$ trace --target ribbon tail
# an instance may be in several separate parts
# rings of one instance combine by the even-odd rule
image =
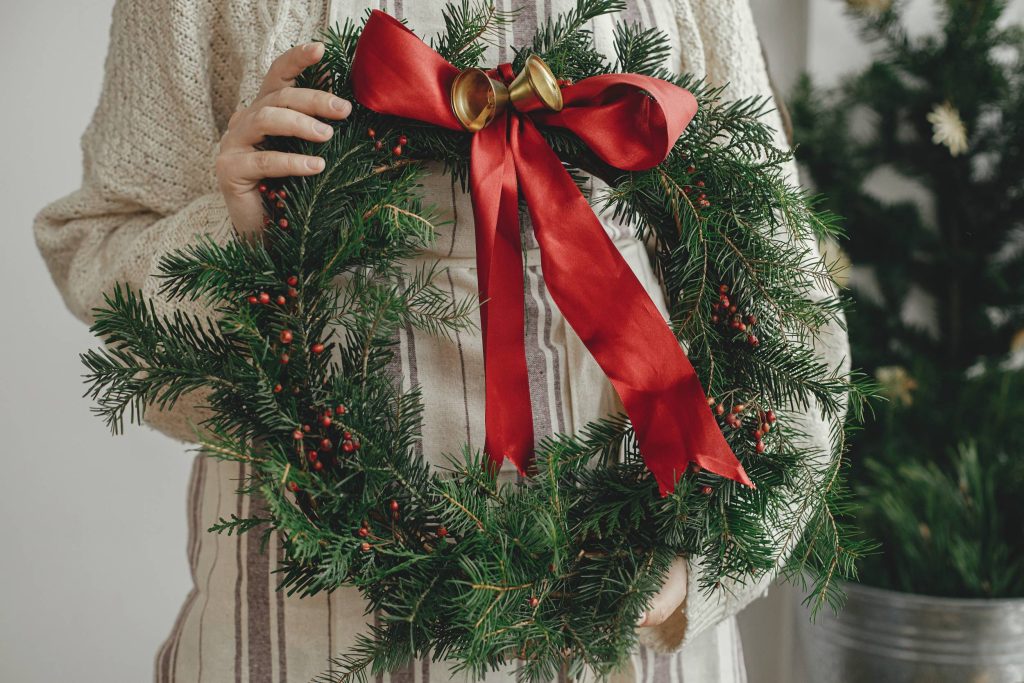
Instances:
[[[518,204],[518,186],[514,162],[508,148],[506,133],[508,114],[473,136],[471,147],[471,167],[470,176],[476,231],[478,281],[481,303],[481,328],[484,346],[486,452],[496,469],[507,456],[522,473],[526,474],[533,457],[534,437],[524,333],[524,280]]]
[[[563,315],[613,384],[634,426],[643,459],[655,477],[662,495],[669,494],[691,461],[722,476],[753,486],[749,478],[730,448],[708,406],[699,379],[661,313],[604,230],[597,216],[532,122],[518,116],[513,122],[510,141],[519,179],[541,249],[542,270],[548,290]]]

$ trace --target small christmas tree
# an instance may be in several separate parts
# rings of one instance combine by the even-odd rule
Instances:
[[[792,106],[798,157],[830,209],[847,218],[854,309],[849,318],[854,364],[874,373],[889,399],[853,444],[862,525],[883,544],[883,553],[867,561],[863,577],[867,583],[918,593],[971,597],[1024,595],[1024,501],[1019,492],[1024,485],[1024,432],[1019,427],[1024,417],[1024,142],[1024,32],[1020,26],[1005,27],[1005,2],[998,0],[946,0],[940,4],[938,32],[919,38],[909,36],[903,20],[904,2],[848,2],[866,40],[877,47],[875,61],[836,90],[822,93],[806,79],[799,85]],[[925,201],[882,199],[904,184]]]

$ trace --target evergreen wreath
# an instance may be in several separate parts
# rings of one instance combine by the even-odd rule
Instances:
[[[449,471],[432,470],[414,448],[420,435],[421,401],[417,386],[403,392],[386,370],[402,325],[445,336],[472,325],[477,301],[454,300],[432,283],[438,268],[422,268],[410,279],[401,264],[432,241],[437,218],[416,192],[426,162],[438,162],[465,187],[468,177],[469,135],[378,114],[358,105],[323,145],[285,137],[266,142],[269,148],[323,156],[327,166],[321,174],[261,185],[269,218],[263,242],[200,240],[161,259],[162,296],[207,303],[212,317],[160,316],[137,291],[119,284],[96,312],[92,330],[105,344],[82,355],[96,411],[118,433],[126,416],[141,423],[146,407],[168,411],[184,394],[203,390],[211,415],[201,427],[202,454],[249,465],[240,493],[265,498],[267,516],[222,519],[210,529],[224,534],[279,531],[285,550],[279,589],[303,596],[355,585],[383,619],[319,681],[363,680],[368,673],[391,670],[413,657],[447,659],[476,676],[516,660],[526,680],[548,680],[564,666],[573,677],[587,667],[604,675],[625,660],[636,641],[635,622],[678,554],[699,558],[700,586],[709,592],[779,571],[811,583],[814,608],[841,600],[836,579],[853,574],[855,560],[869,546],[840,521],[846,504],[843,463],[846,398],[856,414],[868,388],[860,378],[836,375],[809,348],[817,329],[841,321],[841,299],[811,300],[811,288],[833,289],[827,265],[801,242],[840,234],[835,217],[815,210],[812,199],[781,176],[789,154],[774,147],[763,98],[725,102],[724,90],[662,69],[669,43],[659,31],[617,23],[614,65],[596,50],[586,26],[596,16],[625,8],[620,0],[579,0],[575,10],[548,21],[530,45],[515,49],[517,73],[530,54],[540,55],[561,80],[615,72],[647,73],[691,90],[699,110],[663,164],[644,172],[626,172],[601,166],[575,136],[560,129],[541,132],[580,183],[586,170],[610,185],[600,203],[653,242],[675,334],[683,340],[723,430],[756,489],[692,468],[664,498],[639,454],[630,422],[622,415],[594,420],[577,434],[556,434],[539,445],[532,477],[501,484],[483,454],[467,449],[451,458]],[[458,68],[476,67],[495,26],[510,19],[487,2],[464,1],[444,8],[445,31],[432,46]],[[325,57],[296,83],[353,99],[348,76],[361,27],[350,22],[325,34]],[[834,425],[834,453],[822,454],[807,446],[792,416],[814,410]]]

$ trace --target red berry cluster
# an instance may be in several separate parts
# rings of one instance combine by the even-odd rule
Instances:
[[[744,414],[748,412],[748,406],[742,403],[734,404],[728,412],[725,405],[719,402],[713,397],[708,397],[707,402],[715,414],[720,417],[724,415],[724,423],[734,429],[739,429],[743,426]],[[765,452],[766,448],[762,438],[769,433],[777,419],[773,410],[762,411],[758,409],[756,427],[751,431],[751,435],[754,439],[756,452],[760,454]]]
[[[683,189],[684,194],[692,198],[695,206],[701,208],[707,208],[711,206],[711,203],[703,189],[705,188],[705,181],[699,180],[692,184],[685,185]],[[689,165],[685,171],[692,176],[698,171],[695,166]]]
[[[728,285],[723,283],[719,287],[719,301],[715,304],[711,318],[711,322],[716,325],[725,325],[729,328],[745,334],[747,343],[752,347],[756,348],[761,343],[753,331],[753,327],[758,323],[757,315],[746,313],[738,308],[728,295],[730,289]]]
[[[315,412],[316,431],[310,423],[303,424],[293,430],[292,437],[296,444],[296,451],[308,461],[308,467],[315,472],[321,472],[325,466],[337,462],[338,456],[332,436],[336,436],[341,426],[333,416],[342,416],[348,411],[344,405],[338,405],[333,409],[319,410]],[[341,429],[341,450],[347,454],[359,450],[360,444],[350,431]],[[306,439],[313,439],[313,447],[306,450]],[[277,385],[275,392],[281,386]]]
[[[397,139],[397,144],[392,147],[391,151],[394,156],[401,156],[403,153],[403,148],[408,142],[408,138],[405,134],[400,134]],[[380,151],[384,149],[385,144],[382,140],[378,139],[376,131],[372,127],[367,129],[367,134],[370,139],[374,140],[374,146],[375,150]]]
[[[285,230],[289,228],[289,223],[287,219],[284,215],[286,207],[287,193],[286,189],[272,189],[265,183],[260,183],[257,188],[263,198],[268,211],[264,216],[264,227],[268,227],[272,224],[276,224],[280,228]]]

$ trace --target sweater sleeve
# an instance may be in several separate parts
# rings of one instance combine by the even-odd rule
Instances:
[[[674,0],[682,50],[681,72],[705,74],[710,82],[717,85],[729,85],[725,94],[733,100],[752,96],[773,97],[772,90],[748,0]],[[753,584],[725,580],[721,588],[708,595],[698,585],[702,559],[696,556],[689,561],[687,598],[680,610],[659,627],[639,630],[641,642],[657,651],[674,651],[693,641],[721,621],[737,613],[764,593],[778,574],[772,571]],[[827,461],[834,451],[832,424],[821,418],[817,405],[812,405],[803,413],[796,416],[796,428],[806,435],[803,445],[813,450],[822,461]],[[813,343],[814,352],[831,368],[845,374],[849,372],[849,352],[846,332],[840,320],[820,331]],[[776,130],[775,146],[789,148],[778,111],[771,111],[766,122]],[[784,170],[792,182],[798,182],[795,164],[789,163]],[[816,299],[832,296],[833,292],[817,289],[809,294]],[[802,497],[798,492],[787,504],[794,510]],[[778,564],[782,564],[792,550],[792,545],[784,548]],[[812,254],[817,254],[817,244],[805,244]]]
[[[214,162],[220,132],[237,101],[237,78],[227,40],[219,40],[212,2],[175,2],[160,0],[118,0],[114,8],[101,98],[81,141],[83,156],[83,183],[78,190],[43,207],[33,223],[36,243],[69,310],[81,320],[91,322],[94,310],[118,281],[131,286],[151,300],[159,314],[183,308],[202,314],[195,303],[167,301],[158,295],[157,266],[161,257],[204,233],[225,241],[233,231],[225,204],[215,185]],[[169,414],[147,411],[150,425],[184,440],[194,439],[191,425],[199,420],[196,397],[187,397]]]

